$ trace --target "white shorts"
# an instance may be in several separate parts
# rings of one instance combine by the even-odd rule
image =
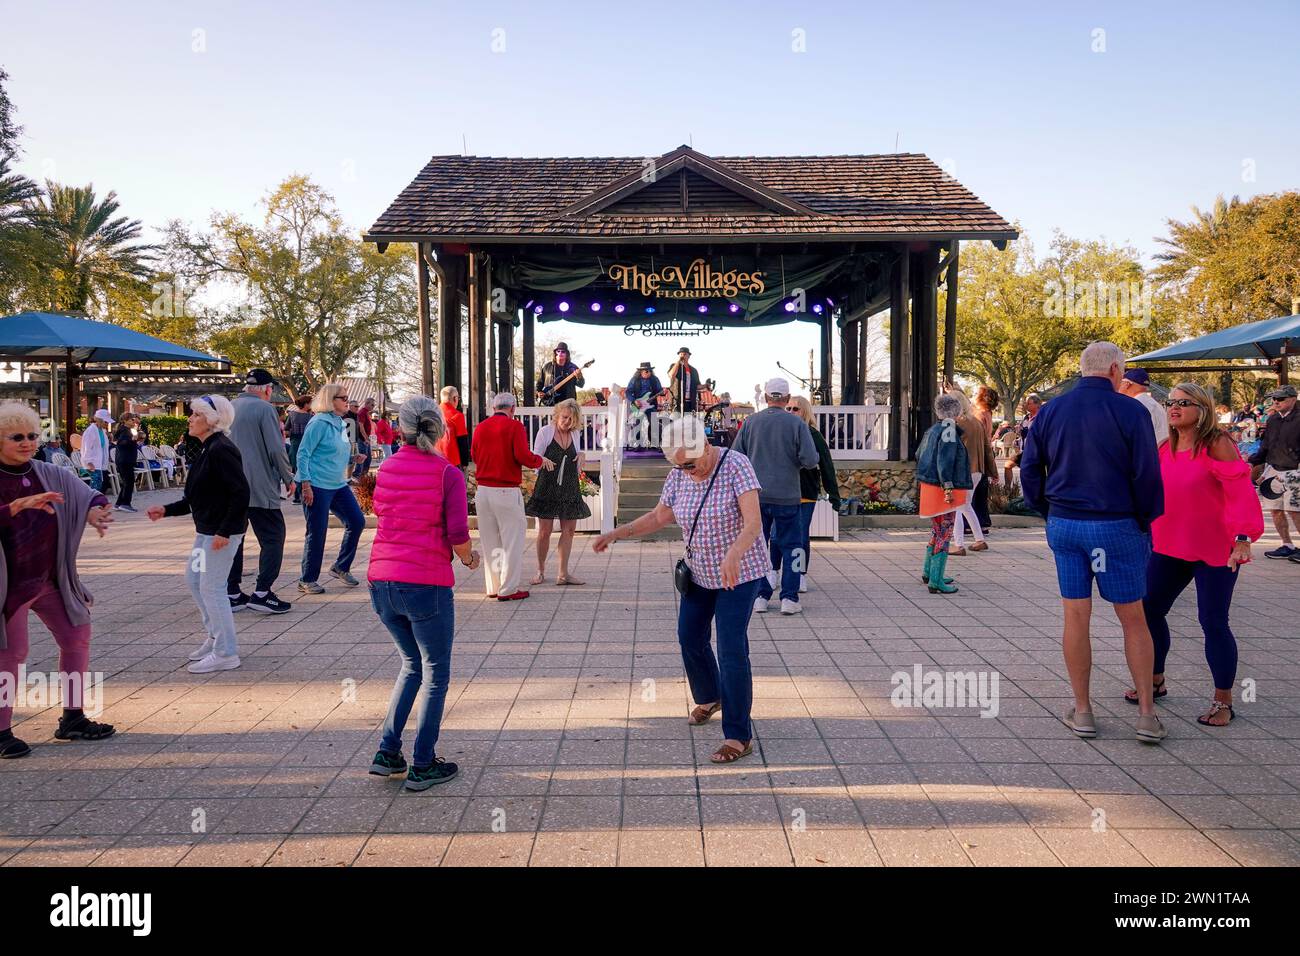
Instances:
[[[1261,492],[1268,491],[1272,494],[1281,493],[1278,497],[1270,497],[1263,493],[1259,494],[1262,508],[1267,511],[1275,511],[1300,512],[1300,469],[1285,471],[1279,470],[1270,465],[1266,465],[1261,478]]]

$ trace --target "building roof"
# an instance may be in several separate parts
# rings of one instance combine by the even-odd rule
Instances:
[[[618,242],[643,238],[665,243],[721,239],[760,241],[935,239],[985,239],[1001,241],[1017,238],[1015,228],[926,156],[915,154],[711,158],[685,146],[658,157],[518,158],[435,155],[366,233],[369,241],[498,242]]]
[[[386,409],[388,402],[388,397],[381,383],[372,379],[361,377],[342,377],[336,380],[338,384],[342,384],[347,390],[349,402],[356,401],[359,405],[365,402],[367,398],[374,397],[377,409]]]

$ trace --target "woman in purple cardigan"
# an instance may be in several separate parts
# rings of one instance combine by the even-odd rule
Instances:
[[[99,740],[114,734],[113,726],[88,719],[81,706],[88,674],[92,597],[79,580],[75,561],[83,532],[88,522],[102,537],[113,518],[106,498],[83,483],[74,472],[33,459],[40,440],[40,422],[34,411],[23,402],[0,403],[0,605],[0,758],[20,758],[32,752],[30,746],[12,733],[12,717],[19,672],[29,653],[28,618],[33,611],[50,631],[59,649],[59,673],[64,709],[54,736],[62,740]]]

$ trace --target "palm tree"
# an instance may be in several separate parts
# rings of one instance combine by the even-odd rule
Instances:
[[[110,191],[102,201],[97,201],[93,186],[73,187],[47,181],[45,194],[27,207],[41,238],[40,256],[42,267],[48,271],[50,307],[54,310],[87,313],[94,307],[106,314],[114,301],[124,296],[144,298],[158,246],[136,242],[143,232],[140,221],[116,215],[119,205],[115,192]]]
[[[6,313],[16,306],[25,266],[30,260],[32,233],[27,206],[39,196],[39,189],[34,182],[11,170],[9,157],[0,150],[0,313]]]

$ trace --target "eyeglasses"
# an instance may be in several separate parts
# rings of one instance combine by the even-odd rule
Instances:
[[[689,473],[694,472],[699,464],[699,459],[691,461],[687,461],[680,465],[674,466],[674,469],[680,471]]]
[[[1195,401],[1188,399],[1170,399],[1165,402],[1166,407],[1178,407],[1182,408],[1193,407],[1197,404]]]
[[[349,400],[348,395],[339,395],[334,397],[334,401],[341,401],[348,402]]]
[[[37,432],[12,434],[5,436],[8,440],[15,442],[31,441],[32,442],[39,440],[40,436]]]

